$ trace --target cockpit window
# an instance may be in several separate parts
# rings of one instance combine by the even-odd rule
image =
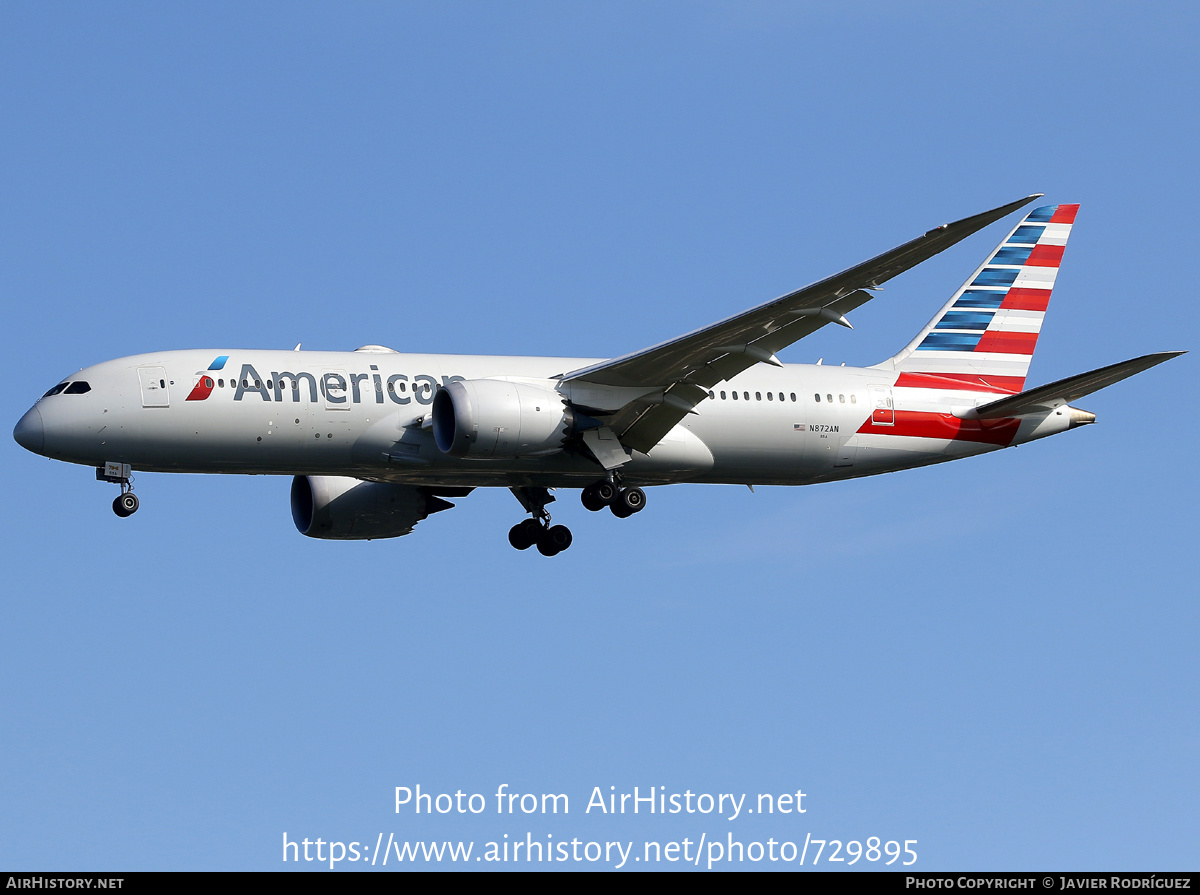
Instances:
[[[45,398],[59,394],[67,387],[69,383],[64,382],[58,384],[45,393],[42,398]]]
[[[85,381],[76,381],[69,384],[65,391],[65,394],[83,394],[90,391],[90,384]]]

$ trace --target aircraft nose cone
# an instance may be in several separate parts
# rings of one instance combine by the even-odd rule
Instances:
[[[39,410],[35,407],[28,410],[18,422],[13,432],[14,439],[23,447],[32,452],[40,454],[44,447],[44,429],[42,419]]]

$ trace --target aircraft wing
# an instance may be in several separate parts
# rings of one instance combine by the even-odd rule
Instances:
[[[567,373],[561,381],[586,385],[646,389],[650,392],[612,414],[600,416],[624,446],[646,453],[708,394],[708,389],[760,362],[779,364],[774,353],[833,321],[849,327],[844,315],[871,299],[870,291],[1041,196],[1037,194],[929,231],[922,236],[835,275],[737,315],[650,348]]]
[[[1024,414],[1051,410],[1064,405],[1187,352],[1172,351],[1152,354],[1114,364],[1038,387],[979,406],[967,415],[972,419],[995,419],[1016,417]]]

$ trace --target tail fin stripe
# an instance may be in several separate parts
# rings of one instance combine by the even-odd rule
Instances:
[[[1008,244],[1036,244],[1044,232],[1047,228],[1044,226],[1033,226],[1021,225],[1017,229],[1008,240]]]
[[[1039,311],[1046,312],[1051,294],[1050,290],[1042,289],[1014,288],[1009,290],[999,307],[1005,309]]]
[[[918,373],[902,372],[896,382],[895,387],[958,389],[972,391],[1006,392],[1013,393],[1018,392],[1023,388],[1024,377],[1011,377],[990,375],[986,377],[964,373]]]
[[[1023,269],[1012,268],[1008,269],[1000,268],[984,268],[970,285],[975,286],[1011,286]]]
[[[1044,318],[1044,312],[1035,310],[1007,309],[1002,308],[994,314],[990,324],[987,329],[991,331],[1012,331],[1039,332]]]
[[[1004,290],[992,290],[972,289],[963,293],[961,297],[954,303],[953,308],[975,308],[996,309],[1001,307],[1006,295]],[[1008,294],[1018,290],[1009,290]]]
[[[1055,209],[1053,215],[1050,219],[1050,223],[1073,224],[1079,207],[1078,203],[1077,204],[1062,205],[1051,207]]]
[[[983,333],[973,350],[977,352],[988,352],[1008,354],[1033,355],[1038,337],[1038,332],[993,331]]]
[[[1019,246],[1003,245],[988,263],[990,265],[1007,265],[1022,266],[1029,262],[1027,260],[1035,250],[1036,246]]]
[[[1057,268],[1061,263],[1064,251],[1066,245],[1038,245],[1032,249],[1024,263],[1031,266],[1052,267]]]
[[[1045,226],[1043,234],[1037,239],[1037,244],[1042,245],[1056,245],[1065,246],[1068,240],[1072,225],[1068,224],[1049,224]]]
[[[1059,269],[1055,267],[1039,267],[1027,266],[1020,269],[1019,274],[1014,280],[1012,285],[1019,288],[1024,287],[1029,288],[1052,289]]]
[[[977,333],[940,332],[930,332],[916,350],[921,351],[935,350],[942,351],[962,351],[971,352],[975,350],[983,334]]]
[[[1036,208],[1020,222],[917,336],[898,354],[882,365],[908,377],[946,377],[966,383],[988,383],[975,388],[991,388],[1002,382],[1001,389],[1020,389],[1025,379],[1078,208],[1077,204]]]
[[[937,324],[936,329],[953,329],[984,330],[988,329],[994,317],[994,313],[986,311],[948,311]]]

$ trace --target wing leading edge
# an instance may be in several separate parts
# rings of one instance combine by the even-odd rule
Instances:
[[[625,447],[647,453],[706,396],[707,390],[760,362],[779,364],[774,354],[831,322],[849,326],[844,316],[873,298],[870,291],[1043,195],[1035,194],[997,208],[934,229],[913,240],[837,274],[732,317],[652,347],[565,374],[562,382],[586,387],[642,389],[647,392],[614,412],[600,416]]]

